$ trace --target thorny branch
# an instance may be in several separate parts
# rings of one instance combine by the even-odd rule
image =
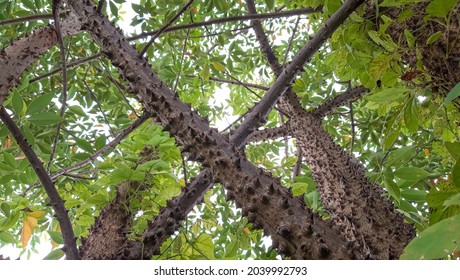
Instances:
[[[54,210],[55,214],[60,226],[64,243],[62,250],[66,253],[67,259],[81,259],[76,245],[76,241],[70,220],[65,207],[64,202],[57,191],[53,182],[43,166],[42,163],[31,147],[19,128],[10,116],[4,107],[0,107],[0,118],[17,142],[19,146],[24,153],[34,170],[41,182],[50,200],[50,203]]]

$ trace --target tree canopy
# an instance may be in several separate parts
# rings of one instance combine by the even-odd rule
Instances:
[[[376,0],[245,0],[141,0],[137,2],[122,0],[0,0],[0,254],[3,247],[16,247],[22,259],[29,257],[40,243],[51,242],[53,248],[45,259],[222,259],[450,259],[459,257],[460,225],[460,41],[459,0]],[[122,30],[123,22],[131,25],[130,30]],[[134,13],[125,13],[127,4]]]

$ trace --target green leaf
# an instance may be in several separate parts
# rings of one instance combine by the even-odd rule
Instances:
[[[34,3],[30,0],[23,0],[21,1],[24,6],[30,10],[35,10],[35,8],[36,8]]]
[[[109,3],[110,10],[113,16],[118,17],[118,9],[115,4],[111,1]]]
[[[195,245],[194,247],[199,250],[200,254],[204,254],[208,259],[214,259],[214,246],[211,235],[204,233],[203,232],[197,239],[194,244]]]
[[[304,194],[307,190],[309,185],[310,184],[301,182],[297,182],[292,184],[292,193],[294,196],[298,196]]]
[[[55,243],[60,244],[64,244],[63,241],[61,232],[53,231],[48,231],[49,236],[50,234],[51,241],[52,239]]]
[[[387,165],[390,166],[396,166],[405,164],[415,153],[415,147],[407,146],[406,147],[402,147],[394,150],[390,152],[387,158]]]
[[[43,258],[43,260],[58,260],[65,256],[65,254],[63,250],[59,249],[54,249],[56,250],[51,251],[48,255]]]
[[[78,147],[91,154],[92,153],[94,152],[94,149],[92,145],[87,141],[83,139],[77,138],[76,137],[75,141]]]
[[[325,13],[332,14],[336,12],[340,7],[341,6],[341,2],[338,0],[326,0],[324,4],[323,10]]]
[[[104,135],[102,135],[96,139],[95,144],[95,148],[98,150],[103,148],[104,146],[105,148],[107,137]]]
[[[408,89],[404,88],[389,88],[374,93],[366,97],[367,100],[378,103],[387,103],[403,98],[408,91]]]
[[[416,102],[413,97],[411,97],[406,104],[404,112],[404,120],[405,124],[409,131],[409,132],[413,133],[417,131],[418,129],[418,117],[416,111]]]
[[[105,205],[108,201],[108,196],[106,195],[100,194],[96,194],[92,196],[86,201],[92,204],[99,205]]]
[[[273,0],[265,0],[265,2],[269,10],[273,10],[274,9],[274,5],[275,1]]]
[[[0,231],[0,240],[1,240],[6,243],[16,244],[15,243],[17,242],[13,235],[11,233],[4,231]]]
[[[436,41],[441,37],[442,33],[443,32],[439,31],[435,33],[428,38],[426,42],[426,45],[430,45],[434,43]]]
[[[423,202],[426,201],[427,192],[423,190],[407,189],[401,191],[401,197],[409,201],[419,202]]]
[[[398,169],[392,173],[399,178],[405,180],[414,181],[418,181],[427,177],[431,174],[423,169],[416,167],[403,167]]]
[[[457,193],[457,194],[449,198],[445,201],[444,200],[443,206],[447,208],[447,207],[454,206],[459,206],[460,204],[460,193]]]
[[[455,164],[453,169],[452,174],[453,181],[456,187],[460,189],[460,158],[458,158],[456,164]]]
[[[31,102],[28,107],[26,113],[26,115],[32,115],[41,111],[45,109],[51,103],[52,99],[55,95],[52,93],[48,93],[50,94],[45,94],[38,97]]]
[[[213,62],[212,63],[213,67],[218,71],[220,72],[224,72],[226,71],[226,67],[220,63],[215,61]]]
[[[386,189],[390,195],[392,197],[397,201],[399,202],[401,197],[401,192],[399,186],[391,180],[387,178],[385,180],[385,185]]]
[[[404,32],[409,47],[412,48],[415,46],[415,38],[414,36],[409,30],[405,29]]]
[[[452,101],[460,96],[460,81],[459,84],[458,82],[447,95],[445,99],[444,104],[446,104]]]
[[[391,37],[387,34],[385,34],[383,35],[376,31],[372,30],[371,30],[367,32],[369,36],[374,42],[383,47],[389,52],[394,52],[397,47],[397,45],[392,41]]]
[[[460,245],[460,215],[456,215],[456,216],[445,219],[431,226],[420,233],[408,244],[400,258],[406,260],[424,260],[444,258],[451,254],[458,255],[459,251],[458,243]]]
[[[23,100],[22,98],[18,92],[14,92],[12,96],[12,105],[15,112],[18,116],[21,114],[23,106]]]
[[[459,0],[432,0],[430,4],[426,7],[426,10],[425,10],[427,14],[436,17],[440,17],[445,18],[448,14],[448,13],[452,11],[455,5],[458,1]]]
[[[64,118],[60,117],[60,116],[50,112],[42,112],[33,115],[27,118],[28,121],[36,125],[41,126],[46,126],[51,125],[64,121]]]
[[[460,157],[460,142],[445,142],[445,146],[447,149],[451,154],[454,159],[458,160]]]
[[[199,75],[202,79],[206,81],[209,80],[210,75],[210,71],[209,64],[207,63],[205,64],[204,65],[202,69],[199,73]]]

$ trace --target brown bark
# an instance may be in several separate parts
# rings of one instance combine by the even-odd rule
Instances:
[[[357,258],[393,259],[398,258],[407,244],[415,236],[415,231],[412,226],[404,222],[404,216],[396,212],[392,203],[383,197],[383,191],[381,187],[371,183],[365,175],[364,167],[355,159],[338,146],[322,127],[321,117],[342,104],[358,99],[366,90],[362,87],[358,87],[328,101],[314,111],[308,112],[302,109],[294,93],[289,90],[280,101],[279,107],[288,114],[290,121],[292,136],[296,138],[319,189],[324,207],[330,215],[335,228],[342,233],[343,237],[348,241],[353,252]],[[266,57],[275,75],[281,75],[283,68],[270,46],[267,37],[259,21],[253,21],[252,25],[259,41],[261,50]],[[255,6],[253,0],[247,0],[249,13],[256,13]]]

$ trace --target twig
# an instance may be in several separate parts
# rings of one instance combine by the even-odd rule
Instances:
[[[59,15],[61,0],[53,0],[52,5],[52,12],[54,19],[55,27],[57,36],[57,40],[60,51],[62,71],[62,79],[63,79],[62,83],[63,87],[62,92],[62,96],[60,112],[60,116],[63,117],[65,113],[66,106],[67,100],[67,69],[65,53],[65,48],[61,29],[60,24],[60,19]],[[49,172],[57,146],[60,135],[61,125],[61,121],[57,124],[55,136],[53,142],[49,160],[47,164],[47,171]]]
[[[258,14],[252,15],[236,16],[206,21],[169,27],[162,31],[162,33],[167,32],[190,29],[225,23],[237,21],[245,21],[259,19],[271,19],[287,17],[299,15],[311,14],[312,13],[321,12],[322,8],[320,7],[314,9],[308,8],[291,10],[289,11],[274,13]],[[140,39],[145,37],[154,35],[161,30],[155,30],[150,32],[145,32],[128,38],[129,41]]]
[[[115,134],[104,111],[102,108],[100,103],[97,97],[94,93],[92,89],[90,88],[86,82],[86,73],[84,78],[83,76],[82,82],[87,89],[88,91],[94,99],[96,103],[96,105],[101,113],[110,131],[111,136],[115,138]]]
[[[300,23],[300,16],[298,16],[296,21],[292,34],[289,41],[287,49],[286,49],[282,65],[286,65],[287,58],[290,50],[292,48],[292,44],[294,40],[295,34],[298,27],[299,21]]]
[[[298,144],[297,145],[297,154],[296,152],[297,159],[296,163],[293,169],[292,178],[291,182],[294,183],[295,183],[295,178],[300,175],[302,162],[303,162],[302,156],[302,150]]]
[[[355,140],[355,126],[354,117],[353,106],[353,102],[350,101],[349,104],[350,111],[351,127],[351,134],[350,151],[350,155],[354,154],[353,153],[354,144]]]
[[[88,62],[90,62],[99,58],[100,57],[104,56],[103,55],[102,53],[97,53],[97,54],[84,58],[76,60],[70,63],[68,63],[67,67],[70,68],[72,68]],[[62,71],[62,68],[58,68],[48,73],[38,76],[34,78],[30,79],[29,83],[32,83],[37,81],[54,75]]]
[[[144,56],[144,55],[155,40],[157,38],[164,32],[191,6],[194,1],[195,0],[189,0],[179,12],[162,27],[155,33],[148,43],[144,47],[139,54],[140,57]]]
[[[3,26],[11,24],[20,23],[37,20],[49,20],[54,18],[53,14],[38,14],[34,15],[27,16],[11,19],[1,20],[0,22],[0,26]]]
[[[34,171],[41,182],[50,200],[50,203],[54,210],[55,214],[60,226],[64,243],[62,250],[66,253],[67,259],[80,259],[79,253],[76,244],[75,237],[70,220],[67,214],[67,210],[64,205],[64,202],[57,191],[53,182],[36,154],[16,124],[9,115],[4,107],[0,107],[0,118],[15,139],[28,160]]]
[[[190,30],[187,30],[187,34],[185,39],[184,41],[181,58],[179,66],[180,66],[179,71],[179,73],[178,73],[174,84],[173,91],[176,92],[179,81],[180,76],[182,71],[184,58],[185,58],[185,52],[186,52],[188,37],[189,39]]]
[[[231,80],[215,77],[210,77],[209,80],[217,82],[230,84],[239,85],[248,88],[253,88],[262,90],[266,91],[270,88],[269,87],[262,85],[255,84],[251,83],[248,83],[237,80]],[[185,75],[190,78],[195,78],[195,76],[191,75]]]

